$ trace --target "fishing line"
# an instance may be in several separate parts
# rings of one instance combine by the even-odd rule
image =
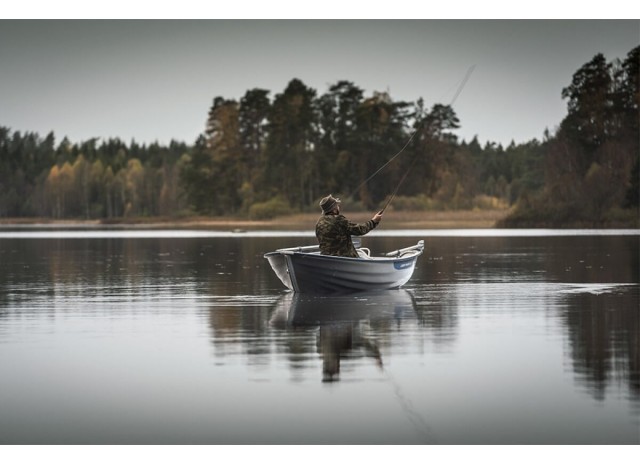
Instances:
[[[458,88],[454,96],[448,106],[452,106],[462,91],[476,66],[475,64],[468,69],[466,74]]]
[[[404,394],[401,386],[387,369],[382,368],[382,370],[387,379],[393,387],[395,399],[398,401],[407,418],[415,428],[426,440],[426,444],[438,444],[439,442],[433,432],[431,427],[413,405],[409,398]]]
[[[390,197],[380,212],[384,212],[395,196],[403,182],[411,170],[417,159],[417,153],[413,158],[411,163],[410,163],[409,167],[406,171]]]
[[[402,153],[411,142],[423,123],[421,123],[417,129],[412,134],[407,142],[398,153],[397,153],[389,160],[370,176],[357,186],[349,196],[350,198],[354,194],[365,184],[374,177],[388,165],[397,157]]]
[[[401,385],[389,370],[382,362],[382,357],[375,341],[375,337],[369,337],[373,332],[370,325],[363,326],[364,331],[370,332],[368,336],[365,332],[364,337],[366,341],[374,341],[369,343],[369,346],[374,348],[377,355],[376,359],[380,370],[393,388],[395,401],[397,400],[406,417],[415,428],[417,433],[421,435],[427,444],[438,444],[439,442],[431,427],[412,403],[410,398],[404,392]]]
[[[390,159],[371,175],[358,185],[348,197],[352,197],[359,189],[374,177],[387,166],[407,148],[415,136],[422,128],[426,120],[423,120],[415,129],[408,140],[402,148]],[[461,93],[476,66],[474,63],[467,71],[457,90],[448,106],[452,106],[453,104]],[[405,173],[389,200],[381,211],[385,210],[397,192],[402,183],[411,169],[415,160],[415,158]]]

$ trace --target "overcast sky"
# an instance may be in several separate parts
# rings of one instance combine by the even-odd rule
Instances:
[[[238,100],[250,88],[270,89],[271,97],[283,91],[290,80],[296,77],[322,95],[337,80],[349,80],[363,89],[367,97],[374,91],[388,91],[394,100],[415,101],[422,96],[427,105],[450,102],[470,66],[476,67],[453,107],[462,123],[456,134],[467,141],[477,135],[481,142],[492,141],[504,144],[542,138],[545,127],[552,132],[566,113],[566,102],[561,99],[561,89],[570,83],[573,73],[597,53],[603,53],[607,59],[622,58],[640,42],[640,22],[636,20],[221,20],[40,21],[1,20],[0,25],[0,124],[13,130],[38,132],[43,136],[53,129],[58,142],[66,135],[75,143],[93,137],[118,137],[126,141],[166,143],[173,138],[191,144],[204,129],[208,110],[215,96]]]

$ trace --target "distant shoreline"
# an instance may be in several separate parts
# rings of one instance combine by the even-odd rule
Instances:
[[[0,229],[20,228],[19,229],[168,229],[252,230],[304,230],[313,229],[320,213],[303,213],[279,217],[268,220],[253,220],[237,217],[212,217],[196,216],[180,218],[162,217],[144,217],[95,220],[71,219],[59,220],[48,218],[0,218]],[[381,225],[388,229],[493,229],[497,222],[508,214],[510,210],[456,210],[454,211],[419,211],[415,212],[401,211],[390,211],[385,213]],[[356,222],[363,222],[371,218],[372,213],[364,212],[343,212],[349,219]]]

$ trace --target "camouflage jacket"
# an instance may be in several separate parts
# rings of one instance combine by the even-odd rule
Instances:
[[[377,223],[372,220],[359,224],[348,221],[346,217],[342,215],[335,215],[327,214],[321,216],[316,225],[316,237],[318,238],[321,254],[327,255],[353,257],[357,258],[358,256],[351,239],[352,235],[360,236],[366,234],[376,227]]]

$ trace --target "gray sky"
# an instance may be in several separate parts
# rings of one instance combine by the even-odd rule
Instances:
[[[23,131],[36,131],[43,136],[53,129],[58,142],[66,135],[75,143],[93,137],[119,137],[125,141],[168,143],[171,138],[191,143],[204,129],[208,110],[215,96],[238,99],[250,88],[270,89],[272,98],[283,90],[291,79],[298,78],[321,94],[339,80],[350,80],[363,89],[367,97],[374,91],[388,91],[394,100],[415,101],[422,96],[427,106],[450,102],[470,65],[477,66],[454,106],[462,125],[455,134],[468,141],[476,134],[481,142],[492,141],[504,144],[542,138],[545,128],[553,131],[566,113],[566,102],[561,99],[561,89],[570,83],[573,73],[597,53],[603,53],[607,59],[622,58],[640,42],[639,20],[233,20],[168,21],[142,20],[119,21],[1,20],[0,25],[0,125]]]

